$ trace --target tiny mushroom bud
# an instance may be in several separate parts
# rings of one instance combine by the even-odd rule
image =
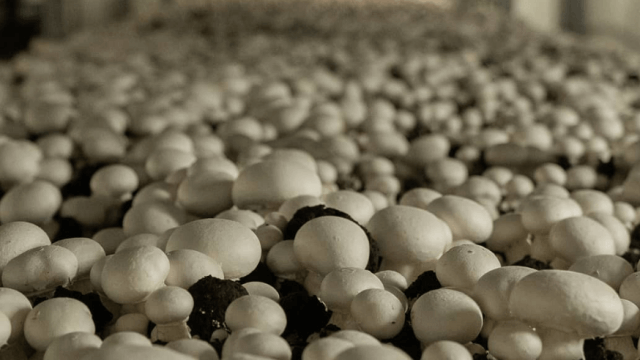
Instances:
[[[448,340],[441,340],[433,343],[426,347],[422,353],[421,360],[472,360],[472,355],[464,346],[457,342]]]
[[[26,318],[24,326],[24,332],[27,342],[35,349],[39,351],[45,351],[52,341],[63,335],[74,332],[85,332],[91,334],[95,333],[95,325],[88,307],[80,301],[69,298],[52,298],[37,305],[30,311]]]
[[[151,322],[155,323],[156,327],[152,330],[151,337],[152,342],[159,341],[167,342],[185,338],[190,338],[189,329],[186,322],[194,306],[194,302],[193,298],[189,292],[183,288],[172,286],[166,286],[160,288],[149,295],[144,305],[145,313]]]
[[[219,263],[226,279],[236,279],[247,275],[255,269],[260,260],[262,251],[259,239],[249,228],[237,222],[224,219],[203,219],[190,222],[177,228],[171,235],[166,247],[167,252],[182,249],[190,249],[199,251],[211,257]]]
[[[198,251],[190,249],[179,249],[166,253],[169,260],[170,267],[169,272],[165,280],[166,285],[173,286],[178,286],[184,289],[188,289],[190,287],[202,278],[209,275],[220,279],[224,279],[224,274],[219,263],[211,257]]]
[[[416,338],[425,346],[440,340],[450,340],[465,343],[472,341],[479,335],[483,325],[483,319],[481,309],[472,298],[457,290],[441,288],[427,292],[418,298],[411,309],[411,320]]]
[[[102,344],[102,340],[97,336],[93,334],[84,332],[72,332],[58,337],[53,340],[44,353],[43,360],[79,360],[84,356],[98,350]]]
[[[272,333],[276,335],[280,335],[284,332],[287,322],[285,313],[281,306],[276,302],[263,296],[255,295],[246,295],[238,298],[230,304],[225,313],[225,322],[232,332],[249,327],[257,328],[265,332]]]

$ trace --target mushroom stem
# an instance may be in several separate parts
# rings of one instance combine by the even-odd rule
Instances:
[[[585,339],[576,333],[569,333],[556,329],[545,327],[538,327],[536,330],[540,337],[542,342],[542,352],[538,360],[567,360],[584,359],[585,357],[583,349],[584,341]]]
[[[155,328],[151,331],[151,341],[154,342],[160,341],[165,342],[169,342],[182,339],[190,339],[191,337],[189,328],[187,324],[187,320],[179,322],[166,324],[157,324]]]
[[[631,336],[609,336],[604,339],[604,344],[607,350],[617,351],[622,354],[624,359],[636,359],[638,354],[637,350],[634,346],[633,340]]]

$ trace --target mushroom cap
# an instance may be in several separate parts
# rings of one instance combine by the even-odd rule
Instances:
[[[102,348],[113,347],[119,347],[123,345],[132,345],[146,347],[151,347],[152,344],[149,338],[144,335],[137,332],[131,331],[122,331],[120,332],[112,333],[105,338],[102,345]]]
[[[162,148],[152,152],[146,160],[145,165],[145,170],[150,177],[155,180],[162,180],[174,172],[181,169],[185,169],[191,166],[196,161],[196,157],[193,153],[174,148]]]
[[[170,265],[169,273],[164,283],[169,286],[178,286],[184,289],[188,289],[190,287],[202,278],[209,275],[220,279],[224,279],[224,274],[219,263],[211,257],[196,250],[186,249],[179,249],[167,253]]]
[[[252,282],[247,282],[241,285],[248,291],[249,295],[260,295],[269,298],[274,301],[279,302],[280,296],[277,290],[272,286],[264,282],[258,281],[250,281]]]
[[[17,221],[0,225],[0,276],[4,268],[10,260],[23,253],[28,250],[41,246],[51,245],[51,241],[45,231],[37,225],[27,222],[21,221]]]
[[[623,307],[615,290],[605,283],[591,276],[571,271],[555,270],[541,270],[528,275],[520,280],[513,289],[509,301],[509,307],[514,317],[535,327],[539,326],[551,328],[570,333],[576,333],[581,336],[588,337],[603,336],[615,332],[623,322]]]
[[[243,169],[233,185],[232,196],[234,204],[240,208],[270,209],[275,211],[285,200],[302,195],[309,195],[319,197],[322,193],[322,184],[320,179],[314,171],[309,170],[306,166],[296,162],[286,162],[279,160],[258,162]]]
[[[63,335],[74,332],[83,332],[95,334],[95,327],[90,310],[86,305],[77,300],[69,298],[51,298],[35,306],[29,313],[26,318],[24,326],[24,334],[27,341],[33,348],[39,351],[45,351],[52,341]]]
[[[491,332],[488,338],[488,350],[495,356],[501,359],[510,360],[536,360],[542,352],[543,345],[539,335],[530,326],[518,321],[507,321],[498,323]]]
[[[587,215],[590,218],[595,220],[607,229],[610,233],[613,239],[617,255],[623,255],[629,248],[631,241],[631,237],[629,232],[625,225],[613,214],[595,211],[597,212],[592,212]]]
[[[382,281],[370,271],[358,268],[339,268],[327,274],[321,282],[320,291],[320,298],[330,310],[348,312],[350,308],[352,300],[361,292],[368,289],[385,289]]]
[[[230,160],[222,156],[210,156],[212,157],[200,158],[193,164],[188,168],[188,175],[190,176],[202,173],[208,173],[223,172],[229,174],[234,180],[239,175],[239,171],[236,164]]]
[[[325,206],[342,211],[349,215],[361,225],[366,225],[375,212],[373,204],[369,198],[362,194],[351,190],[340,190],[329,193],[324,196]]]
[[[441,340],[431,344],[424,349],[421,356],[421,360],[473,360],[472,356],[465,346],[457,342],[448,340]]]
[[[0,287],[0,312],[1,312],[8,317],[11,323],[11,334],[9,338],[9,342],[12,343],[16,341],[19,337],[23,335],[23,329],[26,318],[32,308],[31,303],[27,297],[17,290],[5,287]]]
[[[106,255],[110,255],[113,254],[121,242],[125,240],[127,237],[121,227],[108,227],[100,230],[93,235],[93,240],[100,244],[105,252]]]
[[[517,282],[526,276],[537,270],[527,267],[519,266],[504,266],[490,271],[484,274],[477,282],[474,287],[473,293],[473,297],[487,317],[498,321],[507,319],[511,317],[509,306],[509,298],[514,287]]]
[[[442,196],[442,194],[434,190],[427,188],[415,188],[408,191],[403,194],[399,201],[399,205],[410,206],[420,208],[427,211],[427,206],[434,200]]]
[[[129,209],[124,216],[122,224],[122,228],[127,236],[131,236],[143,233],[150,233],[160,235],[170,229],[184,224],[187,220],[187,215],[184,210],[179,208],[173,204],[161,201],[147,201],[134,206]]]
[[[330,338],[333,338],[347,341],[351,343],[356,346],[369,345],[381,345],[380,341],[371,335],[361,331],[357,330],[340,330],[330,335]]]
[[[89,238],[76,237],[78,238],[70,238],[59,240],[51,245],[63,247],[71,251],[76,256],[78,264],[78,276],[81,277],[88,275],[93,265],[99,260],[106,256],[104,249],[99,243]]]
[[[577,260],[570,266],[568,270],[577,272],[592,276],[608,284],[614,289],[618,291],[625,278],[634,272],[631,264],[625,259],[616,255],[606,254],[583,257]]]
[[[277,360],[290,360],[292,355],[292,351],[290,346],[286,340],[278,335],[272,333],[259,331],[260,332],[254,332],[238,337],[231,348],[229,348],[230,354],[237,353],[242,353],[266,357],[267,358]]]
[[[102,347],[97,351],[86,355],[78,360],[111,360],[134,359],[172,360],[193,360],[192,356],[181,354],[181,353],[165,347],[148,346],[144,346],[129,344],[122,344],[124,345]]]
[[[302,355],[302,360],[321,360],[334,359],[343,351],[355,346],[354,344],[346,340],[332,337],[326,337],[315,340],[304,348]]]
[[[102,344],[102,340],[96,335],[84,332],[72,332],[58,337],[53,340],[47,348],[44,354],[43,360],[77,360],[86,355],[99,349]]]
[[[370,253],[368,237],[362,228],[352,221],[341,217],[333,216],[322,216],[306,222],[297,232],[293,243],[294,252],[299,262],[306,268],[311,271],[324,275],[338,268],[351,267],[364,269],[367,265]]]
[[[610,232],[606,228],[596,221],[586,216],[577,216],[564,219],[556,223],[551,227],[549,235],[549,242],[553,249],[561,256],[570,262],[574,262],[580,258],[587,256],[609,254],[613,255],[616,253],[615,244]]]
[[[96,262],[92,267],[89,274],[90,281],[92,286],[93,290],[99,293],[104,293],[102,286],[102,273],[107,260],[113,256],[113,254],[107,255]]]
[[[281,204],[277,211],[285,217],[287,221],[290,221],[297,211],[303,207],[320,205],[324,204],[322,200],[319,197],[310,195],[300,195],[286,200]]]
[[[57,286],[66,286],[76,277],[78,270],[78,261],[75,255],[69,250],[65,248],[51,245],[47,245],[29,250],[14,258],[6,265],[2,274],[2,282],[4,286],[14,289],[27,294],[55,288]]]
[[[488,248],[494,251],[505,251],[514,243],[518,240],[527,239],[528,233],[522,224],[522,218],[521,214],[515,213],[508,213],[503,215],[502,215],[493,222],[493,230],[491,236],[487,239],[486,244]]]
[[[640,326],[640,310],[637,305],[630,301],[625,299],[620,299],[623,306],[624,316],[622,324],[614,334],[614,336],[635,336],[637,333]]]
[[[253,230],[264,224],[264,218],[259,214],[253,211],[249,210],[243,210],[232,208],[233,209],[226,210],[220,213],[215,216],[216,219],[223,219],[235,221],[240,223]]]
[[[375,273],[376,276],[381,280],[385,287],[389,286],[393,286],[402,291],[406,290],[409,284],[408,284],[407,280],[403,275],[396,271],[392,270],[383,270]]]
[[[364,290],[357,294],[353,299],[350,306],[350,313],[361,330],[379,339],[390,339],[398,335],[404,326],[405,316],[405,311],[404,306],[398,298],[392,293],[383,289],[372,288]]]
[[[583,214],[587,215],[593,212],[603,212],[609,214],[613,214],[614,208],[613,200],[605,193],[597,190],[587,189],[582,190],[578,190],[571,193],[571,198],[575,200],[581,207],[583,211]]]
[[[165,253],[161,250],[155,247],[149,246],[141,246],[123,250],[107,259],[101,274],[101,283],[104,293],[113,301],[120,304],[131,304],[143,301],[153,292],[160,287],[164,285],[164,282],[169,272],[170,263]]]
[[[486,273],[494,269],[501,267],[501,263],[493,252],[482,246],[475,244],[463,244],[454,247],[447,251],[437,260],[435,272],[440,283],[444,286],[450,286],[463,289],[472,289],[479,279]]]
[[[409,360],[412,358],[401,350],[391,345],[383,344],[385,345],[370,345],[356,346],[345,350],[338,355],[334,360]]]
[[[453,236],[452,240],[466,239],[478,243],[486,241],[491,235],[493,228],[493,219],[487,210],[481,205],[474,201],[459,196],[451,195],[446,195],[432,201],[427,207],[427,210],[445,222],[451,230]]]
[[[544,235],[548,234],[554,224],[561,220],[568,218],[582,215],[582,210],[578,203],[571,199],[560,198],[551,196],[534,196],[525,200],[521,208],[520,212],[522,216],[522,223],[529,233]]]
[[[276,276],[285,278],[289,276],[293,276],[300,272],[306,272],[305,268],[298,260],[294,252],[294,240],[285,240],[278,243],[271,248],[267,254],[266,263],[269,268]]]
[[[145,313],[149,320],[157,324],[166,324],[183,321],[187,319],[192,311],[194,306],[194,300],[191,294],[186,290],[182,288],[174,286],[164,286],[150,294],[146,300],[144,305]]]
[[[622,299],[626,299],[633,302],[635,304],[640,307],[640,272],[634,272],[626,277],[621,284],[619,290],[619,294]]]
[[[117,253],[123,250],[130,248],[141,246],[153,246],[158,248],[163,249],[163,244],[159,244],[159,235],[155,234],[147,233],[141,233],[126,238],[119,244],[115,251]],[[170,229],[166,231],[171,231],[174,229]],[[168,235],[165,239],[168,240]]]
[[[367,228],[379,246],[381,256],[392,261],[411,263],[421,263],[436,259],[443,253],[446,246],[452,242],[452,234],[447,224],[429,211],[407,206],[395,205],[376,212],[369,222]]]
[[[203,340],[193,338],[191,339],[182,339],[169,342],[165,346],[166,348],[174,350],[183,354],[188,355],[198,360],[218,360],[219,357],[214,347],[207,342]]]
[[[144,314],[135,312],[137,313],[130,313],[119,316],[114,325],[113,326],[113,333],[122,332],[136,332],[142,335],[146,335],[148,333],[149,321],[148,317]]]
[[[186,177],[180,184],[177,190],[176,200],[185,210],[192,214],[203,217],[212,217],[223,211],[233,207],[233,201],[231,195],[235,177],[225,172],[218,172],[216,173],[207,173],[193,174]]]
[[[137,174],[131,167],[120,164],[112,164],[101,168],[92,175],[90,182],[90,187],[93,195],[104,196],[114,198],[120,198],[137,190],[139,185],[139,179]]]
[[[440,340],[450,340],[462,343],[468,343],[479,335],[483,325],[483,318],[481,310],[477,303],[469,296],[457,290],[442,288],[425,293],[418,298],[411,309],[411,318],[414,334],[420,342],[427,345]]]
[[[257,295],[246,295],[236,299],[230,304],[225,313],[225,322],[232,332],[244,328],[251,327],[259,329],[265,332],[281,335],[285,330],[287,322],[286,314],[280,305],[276,302],[266,297]]]
[[[13,187],[0,199],[0,222],[7,223],[17,221],[25,221],[40,225],[50,221],[62,205],[62,195],[59,188],[58,188],[48,181],[38,180],[28,183],[20,184]]]
[[[231,220],[221,219],[203,219],[190,222],[176,229],[171,235],[166,247],[167,252],[182,249],[190,249],[202,252],[217,261],[220,265],[226,279],[235,279],[248,275],[256,268],[260,260],[262,252],[260,241],[253,231],[242,224]]]

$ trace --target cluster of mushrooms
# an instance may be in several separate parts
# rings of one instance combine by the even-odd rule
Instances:
[[[36,39],[28,50],[0,67],[0,359],[23,360],[190,360],[459,360],[482,359],[515,360],[639,359],[640,328],[640,83],[640,56],[620,48],[608,48],[563,34],[542,35],[495,11],[446,9],[415,2],[329,2],[228,0],[164,9],[102,29],[80,33],[62,41]]]

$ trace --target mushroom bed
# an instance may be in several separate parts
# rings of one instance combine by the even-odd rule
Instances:
[[[343,1],[214,1],[204,7],[170,8],[59,41],[35,39],[27,51],[0,65],[0,357],[4,360],[183,360],[407,360],[516,360],[639,359],[640,315],[640,56],[632,51],[562,34],[543,35],[496,11],[482,8],[459,10],[412,2],[367,2],[366,6]]]

